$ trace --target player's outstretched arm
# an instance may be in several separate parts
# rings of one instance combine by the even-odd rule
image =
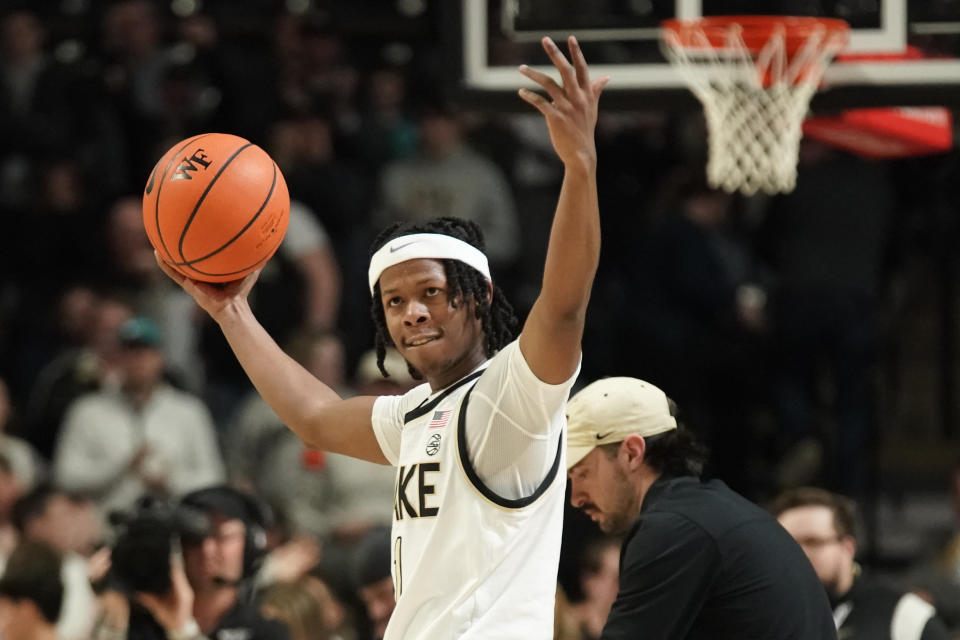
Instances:
[[[544,115],[554,149],[564,164],[564,177],[549,240],[541,291],[525,323],[520,338],[521,350],[533,372],[544,382],[556,384],[569,379],[578,365],[586,310],[600,252],[600,233],[596,173],[596,149],[594,139],[599,97],[609,78],[590,79],[587,65],[576,39],[571,36],[568,40],[570,62],[550,38],[542,39],[543,47],[561,76],[560,85],[548,75],[525,66],[519,67],[522,73],[540,85],[546,92],[547,98],[525,89],[520,89],[519,96],[535,107]]]
[[[217,322],[241,365],[260,394],[282,420],[309,447],[331,451],[383,464],[388,463],[374,435],[370,422],[374,397],[357,397],[344,400],[334,391],[317,379],[283,351],[254,317],[248,303],[247,297],[259,274],[259,270],[242,279],[219,287],[189,279],[178,273],[157,257],[160,268],[194,298],[198,304]]]

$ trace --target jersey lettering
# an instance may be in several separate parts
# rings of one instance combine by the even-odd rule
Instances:
[[[407,486],[415,474],[417,466],[415,463],[410,468],[408,473],[404,476],[405,469],[404,465],[399,468],[396,498],[394,507],[395,515],[395,519],[400,520],[404,519],[404,508],[408,517],[417,518],[418,514],[413,506],[409,501],[407,495]]]
[[[425,517],[436,516],[439,511],[439,507],[428,507],[425,503],[427,496],[436,493],[435,485],[425,483],[425,477],[427,473],[435,472],[439,472],[440,468],[439,462],[433,462],[429,463],[419,463],[419,502],[420,516]]]
[[[399,521],[407,517],[411,518],[432,517],[439,514],[439,507],[427,505],[428,497],[436,495],[436,486],[430,483],[427,474],[440,472],[440,462],[428,462],[426,463],[416,463],[408,467],[400,465],[397,477],[395,502],[394,503],[394,518]],[[410,499],[409,486],[413,479],[415,486],[413,494],[417,497],[415,505]]]

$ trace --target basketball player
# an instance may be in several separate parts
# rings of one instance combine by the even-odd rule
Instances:
[[[512,311],[491,279],[479,227],[459,219],[443,218],[417,225],[388,227],[374,243],[368,278],[381,361],[387,345],[395,346],[414,372],[427,381],[402,396],[341,398],[286,356],[254,318],[246,301],[257,274],[220,289],[184,278],[161,263],[165,272],[184,287],[218,323],[244,369],[267,402],[306,445],[398,467],[392,526],[392,573],[397,602],[385,635],[388,640],[415,638],[551,638],[564,494],[564,404],[579,368],[585,313],[598,260],[600,239],[594,134],[599,96],[608,79],[591,80],[580,47],[572,36],[568,41],[572,64],[548,37],[541,43],[562,78],[560,83],[524,65],[519,71],[545,89],[549,99],[522,88],[519,96],[542,113],[565,171],[548,247],[542,289],[516,341],[512,335]]]

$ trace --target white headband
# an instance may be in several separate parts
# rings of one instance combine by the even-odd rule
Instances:
[[[371,294],[383,271],[390,267],[405,261],[424,258],[435,259],[456,259],[476,269],[489,281],[491,277],[487,258],[482,251],[464,241],[444,234],[428,233],[401,236],[393,239],[378,250],[371,258],[368,275]]]

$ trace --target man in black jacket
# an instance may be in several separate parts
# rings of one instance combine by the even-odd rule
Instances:
[[[771,509],[778,520],[797,541],[809,558],[830,599],[839,639],[844,640],[949,640],[951,636],[932,605],[914,594],[883,584],[862,575],[859,566],[854,560],[856,552],[855,521],[855,504],[847,498],[818,488],[799,488],[781,494],[773,503]]]
[[[660,389],[639,379],[605,378],[586,387],[568,402],[568,462],[572,505],[584,510],[606,533],[625,535],[621,556],[619,590],[601,637],[605,640],[647,637],[662,639],[705,639],[824,640],[836,637],[828,602],[819,581],[798,545],[770,515],[717,480],[701,481],[705,451],[675,419],[675,406]]]

